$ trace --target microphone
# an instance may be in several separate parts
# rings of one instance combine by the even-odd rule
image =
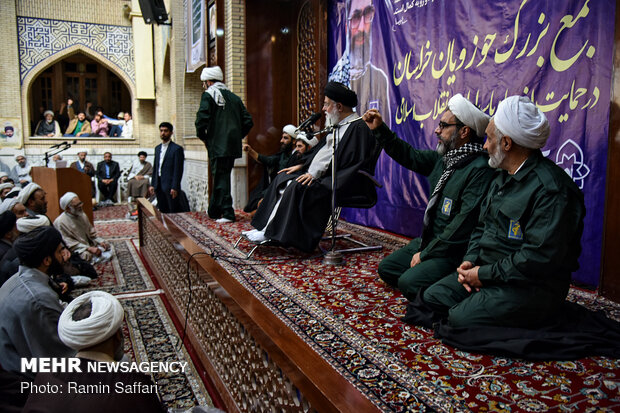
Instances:
[[[319,120],[322,116],[321,112],[315,112],[302,122],[297,129],[298,131],[309,127]]]
[[[53,149],[58,148],[69,143],[67,141],[66,142],[65,140],[64,142],[56,144],[51,146],[50,149]]]

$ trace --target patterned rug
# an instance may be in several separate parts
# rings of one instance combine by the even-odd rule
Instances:
[[[205,389],[201,379],[184,347],[178,348],[179,337],[160,297],[155,295],[140,298],[120,299],[126,314],[124,334],[131,339],[125,341],[125,350],[132,360],[139,362],[188,362],[185,373],[164,372],[152,374],[152,378],[158,385],[160,397],[167,408],[186,409],[195,405],[209,406],[213,404]]]
[[[122,326],[125,338],[125,353],[133,360],[140,362],[187,362],[186,372],[174,373],[153,373],[152,378],[158,385],[159,395],[166,408],[185,409],[198,405],[212,407],[213,403],[193,363],[184,346],[178,347],[180,337],[165,307],[161,290],[156,290],[148,273],[141,260],[133,240],[137,235],[138,229],[137,222],[123,218],[128,210],[126,205],[105,208],[95,211],[95,226],[99,235],[105,238],[114,246],[115,254],[111,261],[95,266],[100,276],[85,287],[74,290],[73,297],[92,290],[102,290],[118,296],[125,310],[125,320]]]
[[[405,314],[406,302],[402,295],[379,280],[375,269],[382,258],[405,244],[406,239],[348,223],[339,224],[339,229],[352,232],[355,238],[385,245],[383,251],[346,255],[346,265],[342,267],[325,266],[319,256],[273,247],[260,247],[250,261],[243,259],[245,254],[231,248],[241,232],[250,228],[248,215],[238,213],[238,221],[231,224],[217,224],[203,213],[170,214],[183,231],[219,259],[222,266],[277,315],[345,377],[365,394],[383,411],[551,411],[573,412],[604,411],[620,411],[620,360],[596,357],[573,361],[536,363],[515,359],[463,352],[448,346],[433,338],[431,331],[402,323],[399,319]],[[591,308],[601,308],[617,320],[620,315],[620,306],[585,291],[571,289],[570,298]],[[240,248],[247,252],[252,245],[241,241]],[[349,241],[338,241],[339,246],[351,245]]]

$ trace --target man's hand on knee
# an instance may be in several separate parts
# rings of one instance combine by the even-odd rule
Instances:
[[[414,254],[410,263],[410,267],[412,268],[414,267],[421,262],[420,256],[420,252],[416,252],[418,253]]]
[[[303,185],[308,185],[313,181],[314,177],[309,173],[305,173],[297,178],[296,181],[302,184]]]

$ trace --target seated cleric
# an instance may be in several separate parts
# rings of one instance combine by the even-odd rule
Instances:
[[[65,390],[57,393],[31,392],[22,412],[61,412],[70,410],[76,412],[105,412],[120,411],[143,412],[166,412],[157,395],[157,387],[147,374],[138,372],[125,372],[101,367],[102,371],[88,371],[87,364],[91,361],[110,364],[121,361],[124,356],[122,324],[124,317],[124,310],[117,298],[103,291],[91,291],[80,296],[71,302],[60,316],[58,323],[58,335],[63,343],[77,353],[76,357],[80,359],[79,370],[50,373],[38,372],[32,387],[55,385]],[[85,392],[80,389],[98,389],[98,392]]]
[[[313,251],[317,246],[325,230],[331,211],[331,162],[334,134],[333,132],[320,142],[304,164],[285,169],[278,175],[270,186],[252,221],[255,230],[247,232],[246,237],[255,242],[261,242],[267,239],[308,252]],[[352,108],[357,105],[357,96],[354,91],[337,82],[329,82],[325,89],[324,109],[329,125],[341,125],[338,130],[337,159],[337,178],[336,189],[337,199],[342,199],[359,192],[361,188],[365,188],[367,178],[357,172],[363,170],[372,176],[374,169],[375,140],[365,123],[357,120]]]
[[[530,358],[551,359],[568,359],[592,354],[620,355],[620,325],[566,300],[570,285],[572,272],[578,269],[585,210],[583,194],[567,174],[540,152],[549,135],[549,124],[545,116],[526,96],[512,96],[501,101],[486,130],[488,137],[484,147],[489,152],[489,166],[499,169],[482,203],[478,224],[472,235],[462,263],[454,272],[419,293],[409,306],[404,321],[433,328],[437,338],[466,351],[490,352]]]

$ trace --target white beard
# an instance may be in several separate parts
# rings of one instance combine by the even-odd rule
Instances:
[[[333,112],[335,113],[330,113],[328,110],[326,113],[326,122],[328,126],[332,126],[338,124],[340,120],[339,117],[337,110]]]
[[[496,169],[500,167],[501,163],[504,161],[506,154],[501,149],[498,144],[496,151],[493,153],[489,153],[489,158],[488,162],[489,166]]]

